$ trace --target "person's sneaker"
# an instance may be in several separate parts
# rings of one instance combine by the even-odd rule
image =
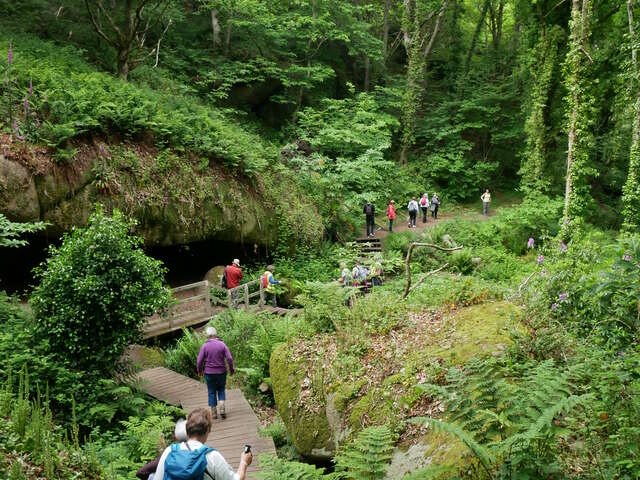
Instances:
[[[218,418],[217,407],[211,407],[211,411],[213,419],[217,419]]]
[[[221,406],[221,412],[220,412],[222,419],[226,419],[226,413],[224,405],[222,408]]]

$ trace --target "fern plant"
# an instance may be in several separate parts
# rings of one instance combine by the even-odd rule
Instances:
[[[355,441],[345,447],[335,458],[336,466],[337,477],[353,480],[376,480],[384,478],[389,463],[392,457],[395,440],[394,436],[388,426],[373,426],[365,429],[359,433]]]
[[[261,455],[260,460],[261,472],[257,474],[257,477],[263,480],[316,480],[326,478],[323,474],[325,470],[309,464],[284,460],[272,455]]]
[[[572,371],[558,369],[551,360],[535,364],[519,365],[520,371],[513,371],[493,357],[470,363],[464,370],[452,369],[448,374],[449,385],[445,388],[429,385],[419,386],[422,391],[432,396],[443,396],[449,416],[446,421],[427,418],[414,418],[413,422],[426,424],[438,431],[454,436],[466,446],[476,459],[472,467],[477,478],[512,478],[514,473],[524,478],[545,478],[558,472],[560,468],[556,461],[557,438],[563,429],[565,415],[590,399],[590,395],[573,395],[574,388],[571,382]]]

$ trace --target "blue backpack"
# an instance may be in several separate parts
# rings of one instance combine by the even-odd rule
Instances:
[[[165,461],[165,468],[164,479],[158,480],[203,480],[205,472],[209,478],[211,476],[206,472],[207,464],[206,455],[210,452],[216,450],[204,445],[196,450],[184,450],[180,449],[180,444],[176,443],[171,445],[171,450]]]

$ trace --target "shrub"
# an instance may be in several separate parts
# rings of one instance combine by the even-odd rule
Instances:
[[[142,240],[129,232],[133,224],[117,211],[110,218],[99,208],[89,217],[87,228],[74,228],[70,234],[65,235],[61,247],[50,247],[50,257],[36,270],[40,283],[34,290],[32,303],[38,319],[37,333],[48,338],[52,354],[71,363],[75,368],[110,375],[126,347],[139,337],[144,317],[150,315],[168,303],[169,291],[163,285],[163,268],[160,262],[147,257],[141,248]]]
[[[166,366],[171,369],[183,375],[198,379],[198,375],[196,363],[199,352],[206,339],[201,333],[187,329],[183,329],[183,335],[172,348],[167,349],[166,354]]]

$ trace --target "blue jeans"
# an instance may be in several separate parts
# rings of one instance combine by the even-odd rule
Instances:
[[[226,372],[221,374],[205,374],[205,380],[207,385],[208,395],[208,404],[211,408],[217,406],[218,400],[223,401],[226,399],[225,391],[226,385]]]

